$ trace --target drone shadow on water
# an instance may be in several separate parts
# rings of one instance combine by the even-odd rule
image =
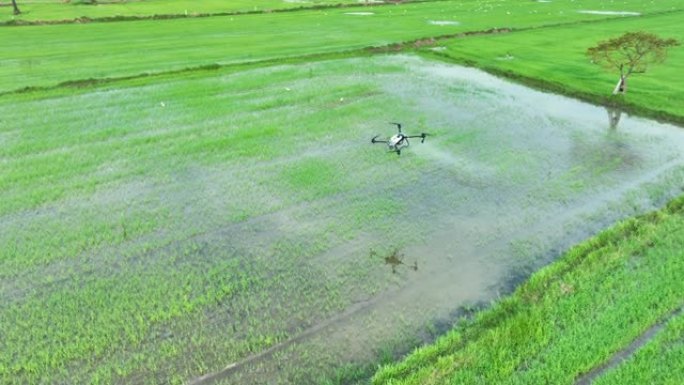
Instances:
[[[404,262],[405,255],[400,253],[400,248],[395,248],[388,253],[382,258],[385,264],[391,266],[392,273],[397,274],[397,267],[403,266],[414,271],[418,271],[418,265],[417,261],[410,265]],[[381,255],[373,249],[370,249],[369,256],[373,258],[379,257]]]

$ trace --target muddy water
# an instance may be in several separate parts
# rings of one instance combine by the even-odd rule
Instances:
[[[406,212],[392,222],[396,231],[358,237],[310,259],[311,265],[336,266],[324,274],[332,274],[341,266],[355,261],[367,249],[399,244],[406,264],[418,263],[418,271],[399,268],[396,274],[378,272],[372,279],[390,282],[356,299],[345,310],[302,331],[262,356],[255,354],[247,361],[234,361],[228,370],[198,382],[241,383],[302,383],[351,363],[373,362],[384,349],[401,350],[430,339],[462,313],[462,309],[486,303],[511,290],[516,282],[560,255],[568,247],[623,218],[655,208],[682,192],[684,136],[683,129],[622,114],[617,125],[608,110],[559,96],[542,93],[492,77],[477,70],[427,62],[411,57],[387,58],[403,64],[403,70],[373,78],[379,88],[405,110],[390,110],[382,119],[403,121],[407,132],[430,132],[426,144],[413,143],[392,166],[399,168],[420,162],[422,168],[405,183],[386,190],[379,188],[371,194],[385,194],[406,206]],[[390,156],[377,149],[377,157]]]

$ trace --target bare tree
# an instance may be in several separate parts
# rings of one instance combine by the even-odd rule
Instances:
[[[16,3],[16,0],[12,0],[11,2],[13,7],[13,13],[14,15],[18,15],[22,13],[21,12]]]
[[[609,69],[618,69],[620,73],[620,78],[614,90],[613,95],[626,93],[628,77],[635,73],[644,73],[650,65],[663,62],[666,58],[667,49],[680,44],[674,38],[664,39],[648,32],[628,32],[618,37],[600,42],[595,46],[588,49],[587,54],[593,62]]]

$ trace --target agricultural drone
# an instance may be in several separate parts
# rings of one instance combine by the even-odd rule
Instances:
[[[372,138],[371,143],[375,144],[378,143],[385,143],[388,147],[390,152],[396,152],[397,155],[400,155],[402,149],[407,147],[410,145],[409,138],[421,138],[421,143],[424,143],[425,139],[428,135],[427,133],[422,133],[419,135],[404,135],[402,132],[402,125],[399,123],[389,122],[397,127],[398,133],[394,135],[387,140],[380,140],[376,139],[381,135],[377,135]]]

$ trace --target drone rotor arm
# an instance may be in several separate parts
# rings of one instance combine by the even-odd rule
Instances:
[[[386,140],[378,140],[379,135],[375,135],[371,140],[371,143],[375,144],[376,143],[388,143],[388,141]]]
[[[421,138],[421,143],[424,143],[426,137],[430,135],[426,133],[422,133],[419,135],[414,135],[405,137],[408,138]]]

